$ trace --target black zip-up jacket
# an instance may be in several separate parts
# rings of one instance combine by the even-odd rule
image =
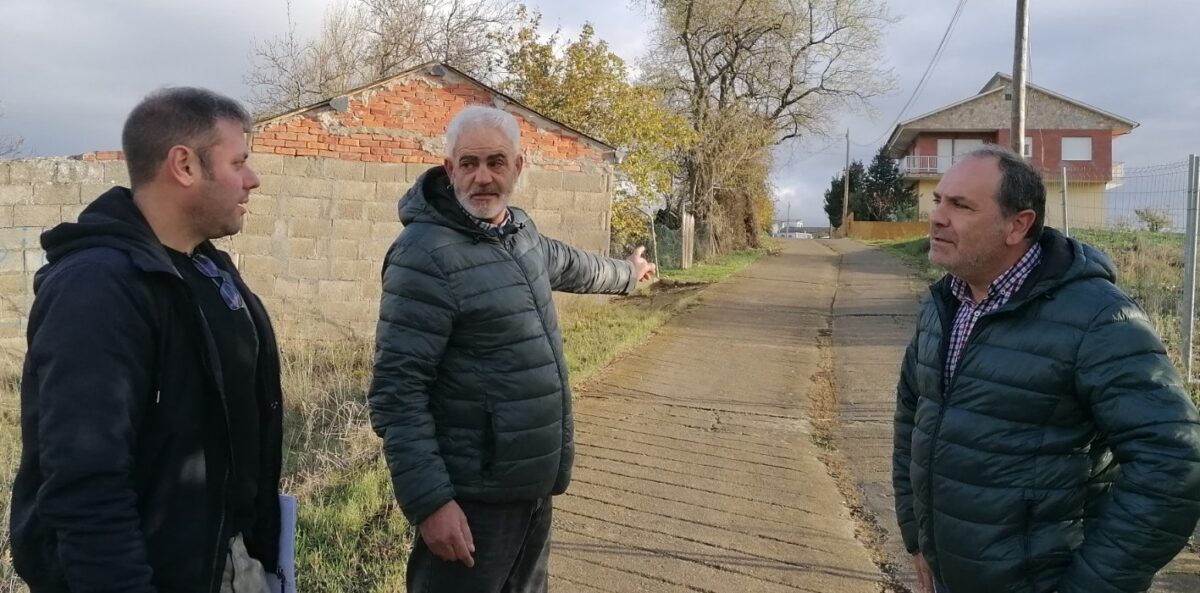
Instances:
[[[219,357],[199,307],[126,189],[117,187],[100,196],[81,215],[78,222],[59,225],[41,237],[49,262],[36,276],[21,389],[22,457],[13,489],[11,535],[14,568],[34,592],[211,593],[217,591],[227,549],[227,486],[232,464]],[[272,327],[263,306],[241,280],[227,255],[206,242],[197,248],[230,271],[250,310],[260,342],[256,391],[260,405],[262,457],[254,528],[244,534],[249,551],[271,572],[277,567],[279,523],[278,496],[282,434],[278,351]]]

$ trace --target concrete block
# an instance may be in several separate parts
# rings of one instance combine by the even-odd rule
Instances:
[[[284,300],[303,297],[307,293],[311,291],[311,283],[302,280],[298,278],[276,278],[274,282],[273,298]],[[282,309],[282,306],[277,309]]]
[[[60,218],[62,222],[77,222],[80,215],[87,206],[80,204],[78,205],[61,206],[61,211]]]
[[[391,183],[406,183],[412,179],[409,175],[407,166],[403,164],[383,163],[374,163],[364,164],[364,180],[367,181]]]
[[[574,195],[571,191],[553,190],[539,190],[535,192],[534,201],[534,207],[538,209],[549,210],[568,210],[574,208]]]
[[[576,210],[593,212],[609,212],[611,209],[611,197],[607,194],[601,193],[575,192],[574,207]]]
[[[593,230],[591,231],[572,231],[569,238],[569,243],[577,247],[598,253],[605,253],[608,247],[610,240],[610,234],[605,231]]]
[[[376,201],[374,202],[369,202],[365,204],[365,216],[366,220],[374,222],[395,222],[399,225],[399,214],[397,204],[388,202]]]
[[[588,231],[604,231],[605,213],[570,210],[563,212],[563,227],[573,232]]]
[[[436,165],[425,163],[410,163],[406,164],[408,180],[414,181],[421,175]]]
[[[53,181],[56,161],[52,159],[24,159],[9,162],[9,169],[10,183],[17,184],[47,183]]]
[[[281,195],[287,193],[289,177],[283,175],[269,174],[259,174],[259,180],[260,184],[256,191],[264,194],[275,195]]]
[[[306,177],[290,177],[287,183],[285,192],[290,196],[324,198],[328,198],[334,195],[334,190],[335,184],[332,180]],[[339,195],[341,192],[339,182]]]
[[[340,219],[347,220],[363,220],[365,216],[365,206],[366,202],[359,201],[335,200],[332,201],[332,208],[331,217],[336,220]]]
[[[372,278],[379,278],[382,268],[382,257],[377,261],[361,260],[357,259],[351,260],[333,259],[330,272],[325,278],[337,280],[360,281]]]
[[[557,171],[535,170],[527,170],[523,175],[529,188],[533,190],[556,190],[563,189],[564,173]]]
[[[252,194],[248,206],[249,212],[260,215],[267,216],[277,216],[278,208],[279,199],[272,195],[258,194]]]
[[[99,162],[92,162],[70,159],[61,159],[56,162],[55,166],[53,182],[58,184],[92,182],[102,181],[104,175],[103,164]]]
[[[292,259],[287,261],[286,267],[288,277],[307,281],[303,295],[311,297],[313,290],[312,282],[329,277],[330,262],[326,260],[312,260]]]
[[[112,189],[116,184],[103,181],[89,181],[81,184],[80,189],[80,203],[89,204],[101,195]]]
[[[605,190],[605,177],[597,174],[579,173],[567,172],[563,174],[563,189],[578,192],[603,193]]]
[[[374,263],[377,275],[382,268],[383,261],[395,240],[396,236],[389,239],[372,239],[361,242],[359,254],[360,258]]]
[[[333,239],[331,242],[330,253],[333,258],[342,259],[354,259],[358,257],[359,247],[359,241],[355,239]]]
[[[328,252],[327,247],[328,243],[326,239],[306,238],[302,238],[292,237],[283,242],[285,252],[288,258],[305,259],[326,259]]]
[[[49,227],[57,225],[61,222],[61,210],[60,206],[54,205],[22,205],[14,209],[14,225],[21,227]]]
[[[330,199],[321,198],[286,197],[282,202],[282,213],[289,218],[307,218],[316,219],[328,217],[329,211]]]
[[[546,228],[551,227],[558,227],[562,221],[562,211],[558,210],[531,209],[526,212],[542,232],[546,232]]]
[[[18,185],[0,185],[0,205],[29,204],[33,202],[33,185],[26,183],[22,183]]]
[[[248,278],[260,279],[267,279],[277,277],[280,266],[280,260],[270,255],[245,255],[242,259],[240,266],[241,273]]]
[[[46,205],[56,205],[77,204],[81,204],[81,185],[78,183],[48,183],[46,184],[35,184],[33,187],[33,202],[37,204]]]
[[[395,239],[399,234],[403,227],[398,221],[394,222],[373,222],[370,239]]]
[[[276,225],[276,217],[273,215],[264,215],[251,212],[243,217],[243,225],[242,232],[254,235],[266,236],[270,236],[275,233]]]
[[[253,255],[275,255],[274,243],[271,237],[246,233],[240,233],[233,238],[233,249],[248,256]]]
[[[28,249],[35,249],[40,248],[40,242],[39,240],[42,229],[19,226],[12,228],[0,228],[0,250],[13,250],[22,251]]]
[[[330,220],[313,218],[289,218],[287,221],[287,236],[292,237],[315,238],[328,237],[332,231]]]
[[[371,237],[371,222],[367,221],[339,220],[332,221],[332,237],[335,239],[352,239],[359,240]]]
[[[4,273],[0,275],[0,294],[10,298],[27,293],[27,274],[16,272]]]
[[[32,249],[24,251],[25,266],[25,270],[32,273],[48,263],[45,252],[40,249]]]
[[[13,222],[14,206],[8,205],[0,205],[0,228],[8,228],[13,226]]]
[[[287,176],[299,176],[303,177],[319,171],[313,171],[313,169],[320,170],[320,165],[315,158],[305,157],[283,156],[283,174]]]
[[[127,162],[122,161],[107,161],[102,163],[103,169],[103,180],[109,184],[127,187],[130,185]]]
[[[25,252],[20,250],[0,250],[0,274],[18,273],[22,273],[26,272],[24,255]]]
[[[266,153],[253,153],[248,163],[252,170],[256,172],[260,177],[265,174],[278,175],[283,173],[284,169],[284,162],[288,157]]]
[[[357,181],[338,181],[332,187],[330,195],[334,200],[371,201],[376,198],[377,184],[373,182]]]
[[[406,183],[396,183],[380,182],[377,185],[374,201],[391,203],[394,207],[410,188],[412,184]]]
[[[10,161],[0,160],[0,186],[8,185],[11,183],[10,166]]]
[[[324,300],[332,300],[343,301],[352,300],[360,297],[360,292],[358,288],[358,282],[351,280],[319,280],[317,286],[317,293],[318,297]]]
[[[358,161],[354,161],[335,159],[321,159],[322,161],[324,176],[339,181],[363,181],[365,177],[365,163]]]

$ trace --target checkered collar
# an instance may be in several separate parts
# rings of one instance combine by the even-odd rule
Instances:
[[[1035,243],[1026,252],[1018,262],[998,277],[990,284],[987,296],[981,304],[986,303],[999,307],[1007,303],[1021,287],[1032,271],[1041,261],[1042,248],[1040,244]],[[961,301],[973,305],[974,301],[968,282],[952,275],[951,282],[952,293]]]

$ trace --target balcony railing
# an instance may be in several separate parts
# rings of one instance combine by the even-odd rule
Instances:
[[[911,155],[898,160],[898,164],[901,171],[904,175],[939,175],[945,173],[950,167],[965,155],[949,156],[923,156]]]

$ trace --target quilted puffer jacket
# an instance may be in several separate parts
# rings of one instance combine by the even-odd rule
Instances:
[[[398,204],[404,229],[386,256],[373,378],[369,396],[373,429],[381,436],[397,499],[408,520],[414,525],[452,499],[504,502],[535,499],[564,492],[569,482],[574,448],[570,387],[551,290],[581,293],[628,293],[638,285],[631,263],[590,254],[543,236],[524,212],[512,207],[513,222],[500,238],[482,232],[455,203],[445,169],[435,167],[422,176]]]
[[[923,554],[950,591],[974,593],[1128,593],[1146,591],[1155,573],[1179,552],[1200,516],[1200,419],[1146,314],[1114,285],[1115,275],[1107,258],[1096,250],[1048,228],[1041,239],[1044,260],[1007,305],[977,321],[952,380],[944,385],[943,367],[957,303],[946,277],[934,285],[920,309],[917,331],[906,351],[898,387],[893,466],[897,513],[906,547]]]

